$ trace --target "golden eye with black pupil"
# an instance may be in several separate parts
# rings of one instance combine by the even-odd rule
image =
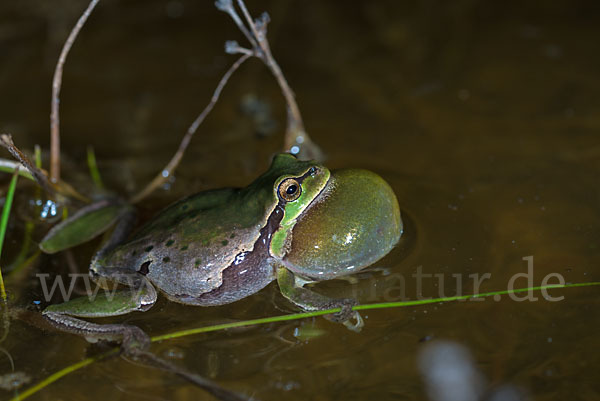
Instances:
[[[292,178],[288,178],[281,182],[278,189],[279,197],[283,200],[287,202],[296,201],[294,200],[298,199],[301,193],[301,186],[297,180]]]

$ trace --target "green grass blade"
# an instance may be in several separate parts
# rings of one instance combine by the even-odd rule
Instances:
[[[22,244],[19,252],[17,256],[11,263],[8,267],[7,272],[13,272],[16,268],[18,266],[22,265],[25,260],[29,257],[29,253],[32,242],[32,236],[35,225],[33,221],[26,221],[25,225]]]
[[[37,168],[40,169],[42,168],[42,161],[41,148],[38,144],[34,145],[34,161]]]
[[[40,242],[40,248],[46,253],[52,254],[63,250],[68,249],[92,239],[103,233],[113,226],[115,222],[127,212],[129,206],[107,200],[102,200],[95,203],[85,206],[79,210],[69,218],[54,226]]]
[[[4,172],[13,173],[18,169],[18,174],[23,177],[31,180],[35,181],[34,177],[25,169],[20,167],[23,166],[18,162],[10,160],[0,158],[0,172]]]
[[[476,298],[491,297],[531,291],[538,291],[551,289],[600,286],[600,282],[587,282],[585,283],[573,283],[562,285],[552,285],[532,287],[510,290],[496,291],[479,294],[440,298],[401,302],[395,302],[360,305],[355,306],[353,310],[369,310],[396,307],[404,307],[471,299]],[[152,342],[157,342],[197,334],[233,328],[294,320],[340,312],[340,308],[326,310],[283,315],[215,325],[180,331],[152,337]],[[9,401],[20,401],[36,393],[52,383],[69,374],[102,359],[118,354],[119,349],[115,348],[104,353],[71,365],[56,372]]]
[[[30,250],[32,243],[32,237],[35,227],[34,221],[27,221],[25,224],[24,234],[21,249],[16,257],[8,267],[8,270],[11,274],[10,278],[12,279],[12,275],[19,269],[25,266],[30,257]],[[34,145],[34,161],[35,165],[38,169],[42,169],[41,150],[40,145]],[[37,185],[34,190],[35,195],[35,199],[40,199],[42,195],[42,189]]]
[[[77,363],[71,365],[52,374],[45,379],[39,382],[13,398],[11,401],[16,401],[23,400],[38,392],[49,385],[63,377],[75,371],[85,367],[93,363],[114,355],[118,355],[118,349],[117,348],[96,356],[87,358]]]
[[[38,249],[25,259],[18,264],[13,264],[13,268],[10,272],[10,274],[7,278],[7,282],[13,285],[24,282],[27,278],[27,273],[42,253],[40,249]]]
[[[88,146],[87,151],[87,162],[91,177],[93,181],[97,188],[102,189],[104,188],[100,173],[98,168],[94,151],[93,147]]]
[[[0,262],[1,260],[1,255],[5,236],[7,228],[10,211],[13,202],[18,176],[19,169],[17,168],[14,172],[7,192],[0,222]],[[0,296],[2,301],[2,305],[0,308],[2,312],[2,318],[3,332],[0,338],[0,343],[4,341],[8,335],[9,332],[10,322],[8,314],[8,306],[7,297],[1,266],[0,267]]]
[[[8,221],[16,187],[18,176],[19,169],[17,168],[14,172],[13,176],[10,182],[9,188],[7,193],[4,206],[2,212],[0,223],[0,257],[1,257],[3,245],[8,223]],[[7,302],[7,297],[1,270],[1,265],[0,268],[0,296],[5,305]]]

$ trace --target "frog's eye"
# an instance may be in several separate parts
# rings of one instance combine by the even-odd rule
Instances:
[[[279,186],[278,193],[280,198],[285,201],[288,202],[294,201],[299,198],[302,191],[300,183],[296,179],[288,178],[281,182]]]

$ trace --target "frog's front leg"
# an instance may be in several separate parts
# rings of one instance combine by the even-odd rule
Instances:
[[[121,343],[123,351],[132,356],[136,355],[134,351],[147,348],[150,342],[148,335],[139,328],[135,326],[123,324],[102,324],[92,323],[79,318],[85,318],[106,317],[122,315],[135,311],[144,311],[148,309],[156,302],[157,292],[150,282],[141,274],[120,269],[104,269],[108,271],[101,272],[101,276],[123,284],[129,285],[129,289],[117,290],[112,293],[100,292],[94,296],[77,298],[60,304],[48,306],[42,313],[52,326],[60,330],[85,337],[89,341],[94,342],[100,340],[115,341]]]
[[[341,311],[332,315],[325,316],[331,321],[342,322],[348,329],[359,332],[364,324],[362,318],[358,312],[352,310],[352,307],[356,305],[357,301],[353,299],[332,299],[303,287],[308,282],[296,276],[284,267],[278,267],[277,272],[277,280],[282,294],[289,300],[303,309],[309,311],[321,310],[337,308],[341,308]]]

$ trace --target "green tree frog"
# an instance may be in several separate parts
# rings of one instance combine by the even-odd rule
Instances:
[[[269,169],[245,188],[209,190],[187,197],[166,208],[129,237],[133,213],[125,213],[119,218],[111,237],[94,256],[89,269],[92,278],[116,281],[136,290],[118,290],[112,299],[83,297],[47,307],[42,313],[52,324],[60,329],[86,336],[89,340],[106,339],[126,342],[137,341],[146,342],[147,338],[140,329],[128,325],[91,323],[80,318],[115,316],[149,309],[157,300],[157,289],[170,300],[189,305],[207,306],[227,304],[254,294],[276,279],[283,296],[301,308],[308,311],[342,307],[341,312],[330,316],[332,320],[344,322],[351,329],[358,330],[363,325],[360,315],[351,309],[356,301],[349,299],[331,299],[303,287],[306,283],[332,279],[355,273],[379,260],[395,246],[401,237],[403,226],[397,198],[388,184],[379,176],[369,171],[357,169],[330,170],[314,161],[301,161],[289,154],[277,154]],[[50,231],[41,244],[41,249],[48,248],[53,239],[69,226],[69,220]]]

